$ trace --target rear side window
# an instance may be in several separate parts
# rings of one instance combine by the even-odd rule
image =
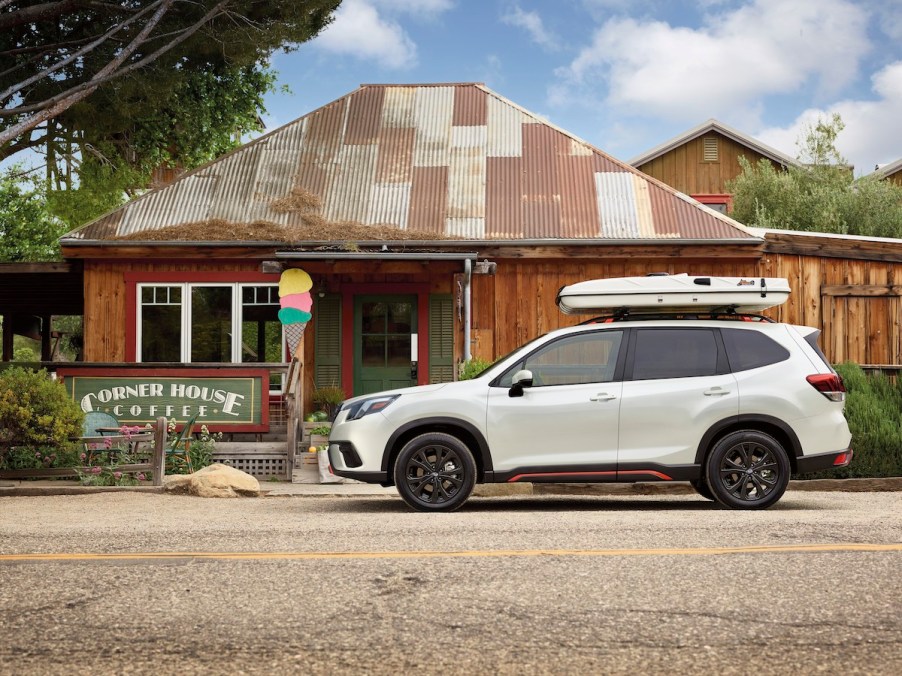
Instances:
[[[826,366],[832,370],[832,367],[824,354],[820,348],[818,341],[821,332],[816,330],[811,332],[805,336],[805,340],[817,354]]]
[[[637,331],[632,379],[639,380],[709,376],[717,374],[717,345],[713,330],[709,329],[641,329]]]
[[[781,362],[789,359],[790,355],[788,350],[769,337],[757,331],[723,328],[721,331],[731,368],[733,372],[743,371]]]

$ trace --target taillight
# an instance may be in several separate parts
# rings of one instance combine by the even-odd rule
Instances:
[[[853,457],[853,453],[851,449],[847,451],[842,453],[835,458],[833,465],[836,466],[845,466],[849,465]]]
[[[816,374],[807,376],[807,381],[818,391],[831,401],[840,402],[844,401],[846,391],[841,378],[838,374],[832,373],[830,374]]]

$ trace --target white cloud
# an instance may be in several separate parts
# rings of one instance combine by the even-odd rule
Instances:
[[[750,106],[766,95],[790,94],[812,82],[817,83],[822,97],[837,91],[854,79],[860,59],[871,48],[866,34],[868,14],[850,0],[752,0],[737,8],[708,14],[699,28],[680,27],[659,21],[618,18],[608,19],[596,32],[592,41],[569,66],[558,71],[569,91],[557,93],[556,100],[607,87],[606,103],[628,111],[690,123],[713,117],[749,117]]]
[[[557,37],[546,29],[540,15],[534,11],[525,11],[518,5],[514,5],[511,9],[504,13],[501,17],[503,23],[525,29],[530,36],[533,42],[546,49],[553,50],[558,48]]]
[[[344,0],[335,15],[335,20],[316,38],[309,44],[333,53],[347,55],[362,59],[375,61],[384,67],[398,69],[413,67],[417,62],[417,49],[415,44],[398,23],[383,18],[372,4],[364,0]]]
[[[454,0],[371,0],[373,4],[381,8],[399,13],[404,13],[432,18],[453,8],[454,4]]]
[[[754,135],[758,140],[795,156],[797,141],[803,137],[807,129],[820,118],[827,119],[833,113],[840,113],[846,128],[837,137],[837,148],[855,167],[856,175],[869,174],[877,164],[882,165],[902,158],[902,137],[899,133],[902,116],[902,61],[897,61],[883,68],[872,77],[872,87],[876,97],[870,100],[843,100],[824,109],[809,109],[800,114],[793,123],[785,127],[773,127],[765,129]]]

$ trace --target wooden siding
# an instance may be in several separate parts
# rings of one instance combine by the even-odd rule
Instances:
[[[559,287],[587,279],[643,275],[656,272],[787,278],[793,291],[787,303],[766,313],[778,321],[817,327],[823,332],[819,342],[833,364],[848,360],[866,364],[902,365],[902,261],[853,259],[811,255],[805,250],[801,253],[774,252],[731,258],[645,255],[585,258],[496,258],[497,274],[472,276],[472,356],[493,360],[539,335],[586,319],[561,314],[554,303]],[[136,261],[113,262],[87,261],[85,265],[85,361],[125,363],[128,314],[126,274],[141,272],[216,272],[255,273],[259,270],[257,261],[152,263]],[[449,294],[453,302],[454,364],[462,358],[464,342],[461,312],[463,281],[460,262],[405,262],[339,261],[300,263],[315,279],[324,281],[329,292],[340,294],[344,285],[428,284],[429,294]],[[308,402],[314,386],[314,341],[304,340],[305,397]],[[306,333],[314,336],[315,315]]]
[[[728,194],[726,183],[740,174],[739,156],[744,156],[754,165],[765,156],[715,131],[711,131],[637,167],[641,171],[688,195],[701,194]],[[718,160],[714,162],[704,162],[704,142],[705,138],[716,138],[718,147]],[[779,167],[779,164],[774,162],[774,166]]]
[[[778,321],[815,327],[821,330],[820,344],[831,363],[847,361],[868,364],[902,364],[902,264],[881,261],[851,260],[787,254],[768,254],[760,260],[622,259],[566,261],[499,260],[495,277],[474,276],[472,355],[491,360],[503,355],[537,335],[582,321],[586,316],[568,316],[559,312],[555,304],[556,291],[563,285],[594,278],[646,275],[652,272],[707,274],[719,276],[787,277],[793,290],[786,304],[765,313]]]

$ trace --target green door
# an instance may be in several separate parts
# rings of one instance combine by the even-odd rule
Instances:
[[[411,371],[411,334],[417,333],[417,297],[413,295],[367,295],[354,297],[354,396],[415,385],[416,380]]]

